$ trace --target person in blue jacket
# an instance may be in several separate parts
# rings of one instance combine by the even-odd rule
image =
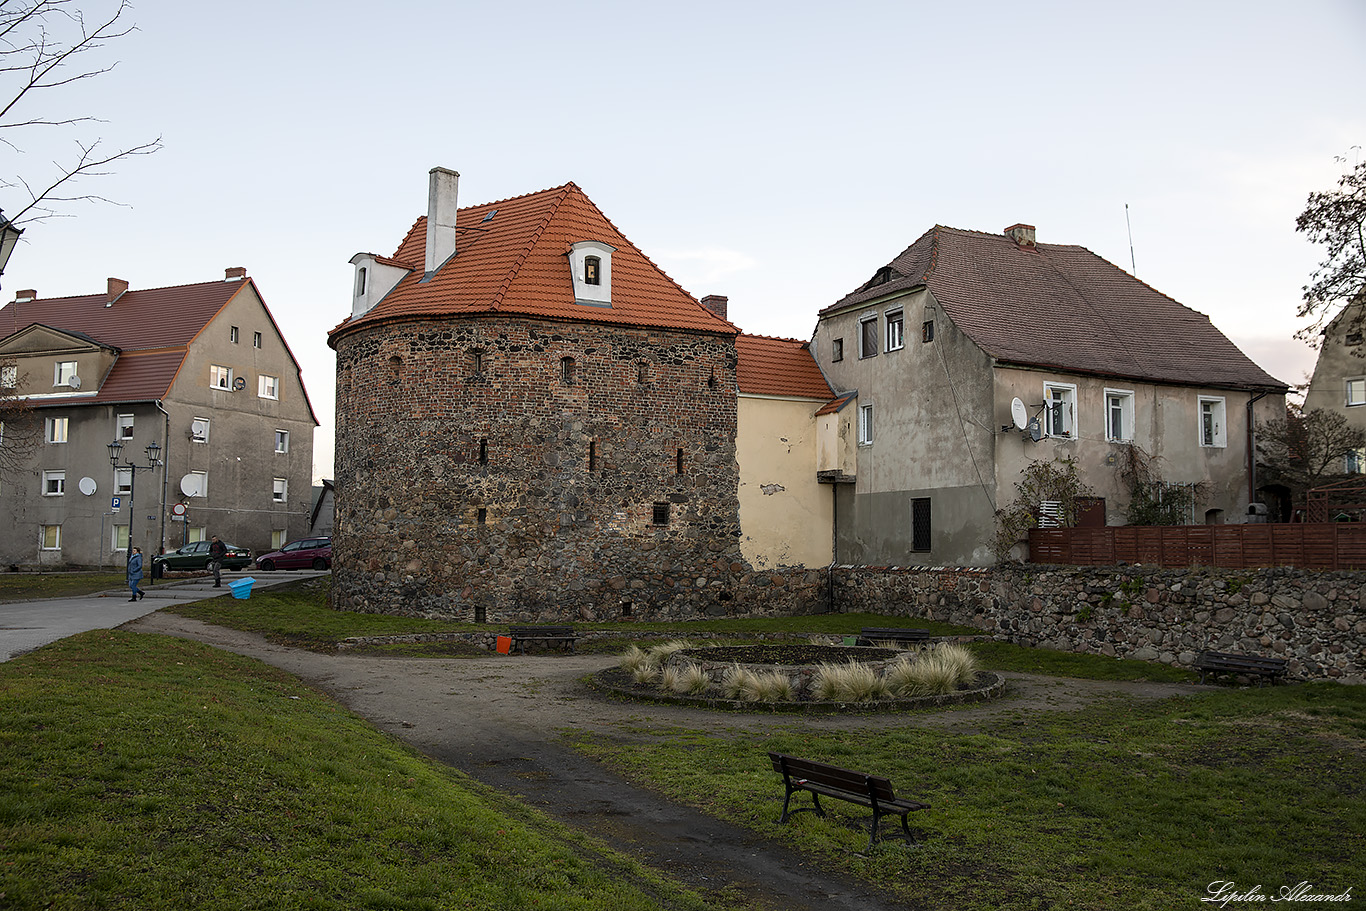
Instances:
[[[131,550],[127,565],[127,572],[128,584],[132,594],[129,601],[133,602],[145,597],[145,592],[141,591],[138,584],[143,577],[143,559],[140,547],[134,546]]]

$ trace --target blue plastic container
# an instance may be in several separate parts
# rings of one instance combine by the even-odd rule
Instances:
[[[230,582],[229,584],[233,597],[237,599],[249,599],[255,579],[251,577],[246,577]]]

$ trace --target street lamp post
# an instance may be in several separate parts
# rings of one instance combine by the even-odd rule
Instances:
[[[122,442],[116,439],[108,445],[110,462],[115,469],[126,468],[130,473],[129,512],[129,553],[134,545],[133,524],[135,509],[135,489],[137,472],[144,470],[151,471],[160,466],[161,447],[155,440],[146,446],[146,456],[149,464],[142,466],[128,459],[120,464],[120,458],[124,447]]]
[[[5,268],[23,230],[17,227],[3,215],[4,211],[0,210],[0,276],[2,276]]]

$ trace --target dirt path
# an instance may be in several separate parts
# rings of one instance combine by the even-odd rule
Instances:
[[[1179,685],[1116,683],[1011,675],[1011,693],[1004,699],[951,712],[888,716],[819,716],[724,714],[673,706],[647,706],[605,698],[584,685],[581,678],[615,663],[607,656],[491,657],[474,659],[411,659],[326,655],[274,645],[260,637],[160,612],[127,624],[128,629],[190,638],[272,664],[319,688],[384,731],[502,791],[512,793],[555,818],[581,829],[704,893],[721,890],[776,909],[858,909],[864,911],[907,907],[858,883],[810,869],[800,856],[755,834],[678,805],[633,784],[565,747],[559,735],[566,731],[621,738],[634,719],[665,716],[672,725],[700,730],[722,725],[729,731],[764,732],[808,724],[847,729],[896,725],[937,726],[963,732],[994,718],[1027,715],[1041,710],[1074,708],[1115,695],[1155,699],[1197,689]]]

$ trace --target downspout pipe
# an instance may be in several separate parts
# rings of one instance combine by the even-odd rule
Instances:
[[[169,447],[169,432],[170,414],[163,408],[161,400],[154,401],[156,408],[164,415],[164,427],[162,448],[165,458],[162,465],[163,472],[162,487],[159,506],[160,522],[158,553],[164,552],[166,539],[166,499],[168,484],[168,464],[170,456]]]
[[[1253,411],[1255,403],[1270,393],[1266,391],[1262,391],[1251,396],[1246,406],[1247,411],[1248,483],[1248,490],[1249,504],[1257,501],[1256,494],[1256,455],[1255,448],[1256,440],[1254,415]]]

